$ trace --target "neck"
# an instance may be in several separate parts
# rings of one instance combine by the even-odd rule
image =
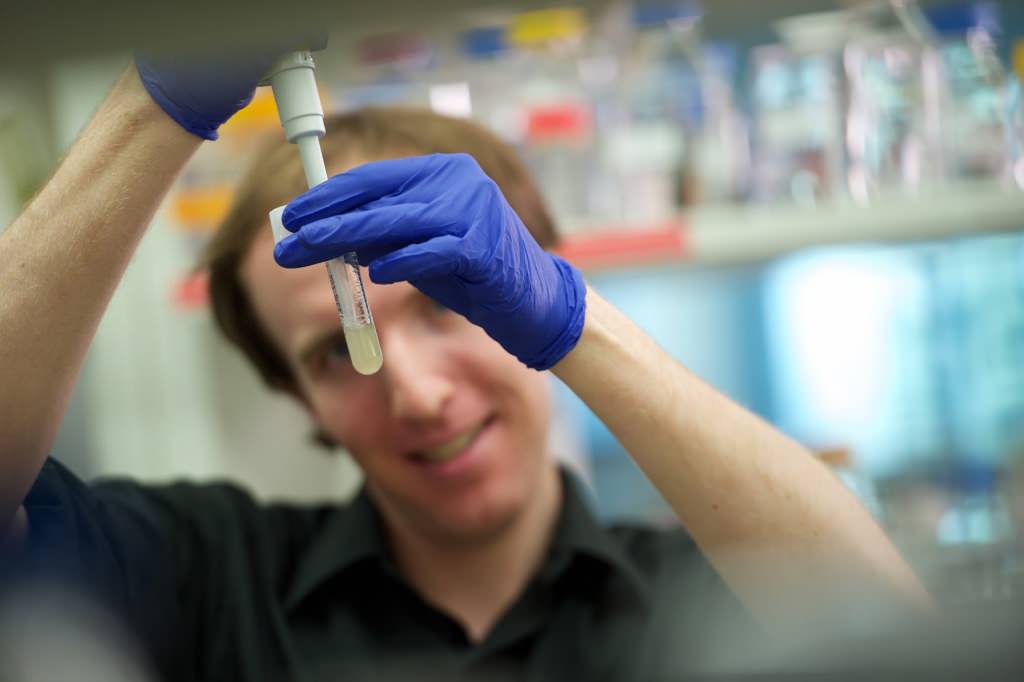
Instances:
[[[562,497],[561,481],[554,462],[546,464],[541,480],[534,493],[513,521],[492,536],[477,542],[460,543],[446,542],[429,537],[397,519],[384,519],[390,530],[392,546],[399,569],[426,600],[461,623],[471,641],[481,642],[500,617],[522,593],[534,572],[541,563],[550,543]]]

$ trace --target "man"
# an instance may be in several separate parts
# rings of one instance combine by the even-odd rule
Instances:
[[[347,509],[264,508],[233,488],[217,486],[150,488],[129,483],[87,488],[46,457],[94,328],[156,205],[197,145],[244,103],[268,64],[257,60],[210,83],[196,73],[145,60],[124,74],[45,188],[0,239],[0,414],[0,508],[10,556],[27,568],[65,568],[131,624],[167,677],[234,679],[439,676],[620,679],[699,669],[715,662],[706,635],[736,626],[734,596],[760,622],[800,629],[834,620],[852,596],[912,609],[928,609],[928,597],[878,527],[850,494],[806,451],[696,379],[587,286],[574,267],[541,249],[519,215],[474,157],[413,148],[353,149],[331,161],[334,178],[289,203],[283,222],[295,233],[273,246],[265,227],[234,255],[235,299],[217,304],[221,317],[248,305],[253,312],[231,338],[255,334],[278,369],[275,385],[303,401],[322,434],[346,446],[366,473],[366,493]],[[680,534],[597,529],[573,488],[543,452],[546,417],[543,378],[537,370],[551,370],[593,409],[665,496],[700,551]],[[377,320],[386,362],[378,376],[354,375],[343,354],[334,305],[321,268],[303,268],[352,250],[369,269],[368,297]]]

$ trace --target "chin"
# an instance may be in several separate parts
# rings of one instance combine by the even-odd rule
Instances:
[[[499,535],[514,523],[523,512],[528,502],[524,496],[514,496],[506,493],[499,499],[463,499],[453,505],[451,500],[447,505],[435,509],[425,517],[430,519],[435,532],[443,536],[447,541],[460,544],[484,542]]]

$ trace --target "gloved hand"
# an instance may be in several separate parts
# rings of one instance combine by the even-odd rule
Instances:
[[[217,139],[217,129],[233,115],[252,100],[257,85],[278,59],[287,52],[286,45],[294,45],[291,49],[322,49],[326,44],[326,33],[321,32],[302,39],[284,40],[279,48],[266,48],[247,51],[238,48],[222,56],[177,55],[136,53],[135,63],[143,85],[152,97],[170,117],[191,133],[209,140]]]
[[[290,202],[282,215],[284,226],[295,233],[278,242],[275,251],[276,262],[285,267],[302,267],[353,251],[368,269],[372,281],[383,284],[406,280],[434,300],[470,319],[528,367],[542,371],[554,365],[576,345],[583,329],[586,287],[579,271],[559,257],[544,251],[534,240],[497,187],[471,156],[464,154],[437,155],[373,162],[333,177]]]
[[[181,56],[152,56],[137,54],[135,60],[142,83],[151,96],[171,118],[189,132],[209,140],[217,139],[217,129],[235,113],[251,101],[257,84],[274,63],[276,56],[263,54],[247,58],[239,58],[229,63],[207,63]]]

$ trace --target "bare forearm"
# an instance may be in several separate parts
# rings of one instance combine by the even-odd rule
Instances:
[[[553,371],[588,404],[616,436],[676,511],[678,517],[732,588],[756,614],[766,619],[811,620],[844,598],[858,594],[923,606],[930,603],[925,591],[876,523],[846,488],[806,450],[695,377],[663,352],[651,339],[593,291],[588,291],[587,321],[580,343]]]
[[[53,177],[0,239],[0,416],[0,528],[12,519],[51,446],[88,347],[114,289],[155,210],[181,167],[200,142],[180,128],[151,101],[131,68],[121,78],[60,165]]]

